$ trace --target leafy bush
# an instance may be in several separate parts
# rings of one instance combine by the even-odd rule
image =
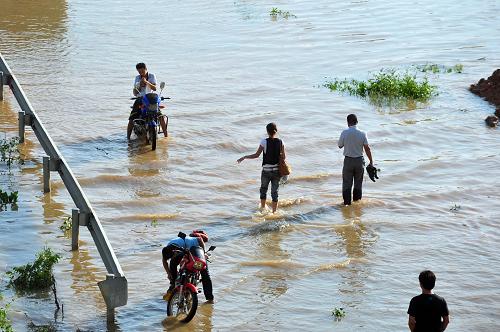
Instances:
[[[49,248],[45,248],[40,252],[38,253],[34,262],[22,266],[16,267],[6,273],[10,277],[9,286],[14,286],[15,289],[19,291],[31,291],[41,289],[46,289],[54,284],[53,270],[53,266],[58,262],[61,257],[61,255],[55,253]]]
[[[7,304],[3,307],[0,306],[0,332],[13,332],[13,329],[10,321],[7,317],[7,312],[9,308],[9,304]],[[0,300],[2,300],[2,295],[0,292]]]
[[[335,79],[324,84],[324,87],[328,88],[332,91],[338,91],[361,97],[367,97],[375,99],[404,99],[421,101],[425,101],[437,94],[435,86],[430,85],[426,77],[421,81],[417,80],[416,76],[406,72],[401,74],[393,70],[382,70],[366,81],[360,81],[353,79],[349,80],[345,79],[343,80]]]
[[[19,143],[19,138],[15,138],[5,139],[0,140],[0,161],[5,162],[10,170],[11,166],[15,161],[20,164],[24,163],[20,156],[20,152],[18,147]]]

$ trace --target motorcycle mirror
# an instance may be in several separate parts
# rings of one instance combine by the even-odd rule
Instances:
[[[165,82],[161,82],[160,85],[160,89],[163,90],[165,86]]]
[[[186,237],[186,234],[182,232],[180,232],[178,233],[178,237],[179,237],[183,239],[187,238]]]
[[[216,246],[212,246],[214,245],[210,246],[210,249],[209,247],[208,251],[212,251],[215,250]]]

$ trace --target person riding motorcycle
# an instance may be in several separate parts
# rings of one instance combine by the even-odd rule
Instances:
[[[202,230],[194,230],[184,239],[177,237],[169,241],[166,247],[162,248],[162,260],[164,268],[167,273],[170,283],[169,289],[164,296],[164,300],[168,300],[172,293],[177,275],[178,271],[177,270],[179,264],[184,254],[178,250],[182,248],[190,250],[193,255],[198,256],[197,251],[191,249],[201,247],[204,253],[206,252],[205,245],[208,241],[208,234]],[[208,303],[213,303],[214,299],[212,285],[207,263],[206,269],[201,271],[201,278],[205,297]],[[199,257],[204,259],[206,257]]]
[[[156,84],[157,84],[155,75],[148,72],[147,68],[145,63],[136,63],[136,69],[139,75],[136,76],[134,82],[133,95],[136,97],[142,97],[149,93],[156,92],[157,88]],[[127,129],[127,139],[130,140],[130,139],[134,124],[134,120],[141,117],[141,112],[142,98],[137,98],[132,106],[132,110],[130,114]],[[167,132],[167,128],[164,117],[160,117],[160,124],[162,128],[165,138],[168,136]]]

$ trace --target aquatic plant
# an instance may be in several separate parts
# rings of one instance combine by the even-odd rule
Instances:
[[[7,204],[16,204],[18,199],[18,191],[16,191],[9,193],[5,192],[0,189],[0,204],[6,205]]]
[[[296,18],[297,16],[287,11],[283,11],[275,7],[273,7],[270,12],[270,16],[274,19],[276,19],[279,17],[281,17],[285,19],[292,18]]]
[[[454,64],[456,65],[450,67],[448,66],[441,65],[435,64],[426,64],[424,65],[420,65],[416,66],[417,70],[427,73],[427,72],[431,72],[435,74],[440,73],[462,73],[463,71],[463,65],[461,64]]]
[[[151,222],[151,226],[153,227],[157,227],[158,225],[158,220],[157,219],[153,219]]]
[[[67,216],[69,217],[64,218],[63,222],[59,227],[61,230],[65,232],[71,230],[72,228],[72,217],[71,217]]]
[[[4,139],[0,140],[0,160],[6,163],[9,169],[10,170],[13,163],[17,162],[22,165],[23,161],[20,156],[20,152],[18,147],[19,143],[19,138],[15,137],[16,138]]]
[[[346,313],[342,307],[341,308],[337,308],[335,307],[332,311],[332,316],[336,317],[335,318],[335,320],[339,321],[346,316]]]
[[[17,291],[30,291],[44,289],[54,285],[55,281],[53,274],[53,266],[58,262],[62,255],[54,253],[50,248],[45,247],[44,249],[37,254],[35,261],[22,266],[12,268],[12,270],[5,272],[10,279],[9,286],[13,286]]]
[[[360,81],[353,79],[350,80],[346,79],[341,80],[337,79],[326,82],[323,86],[328,88],[332,91],[337,91],[360,97],[368,97],[374,100],[384,100],[405,99],[410,100],[425,101],[437,94],[436,87],[430,84],[426,77],[419,81],[415,75],[408,72],[400,73],[394,70],[381,70],[366,81]]]
[[[34,324],[33,321],[32,321],[27,324],[29,331],[34,332],[57,332],[57,330],[56,326],[52,323],[50,322],[49,324],[39,325]]]

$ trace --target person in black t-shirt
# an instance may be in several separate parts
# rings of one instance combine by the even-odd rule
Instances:
[[[446,301],[441,297],[433,293],[432,290],[435,286],[436,276],[431,270],[421,271],[419,279],[422,294],[416,296],[411,299],[407,313],[409,316],[408,325],[411,332],[440,332],[444,331],[449,323],[449,313]]]
[[[257,150],[254,154],[243,156],[236,161],[239,163],[246,159],[254,159],[259,157],[263,152],[264,154],[262,163],[261,184],[260,191],[261,209],[266,210],[266,201],[269,184],[271,182],[272,212],[275,213],[278,206],[278,190],[281,177],[279,173],[279,166],[280,154],[281,152],[284,160],[286,157],[285,149],[282,140],[276,137],[278,129],[275,123],[270,123],[265,127],[269,137],[265,139],[262,139]]]

